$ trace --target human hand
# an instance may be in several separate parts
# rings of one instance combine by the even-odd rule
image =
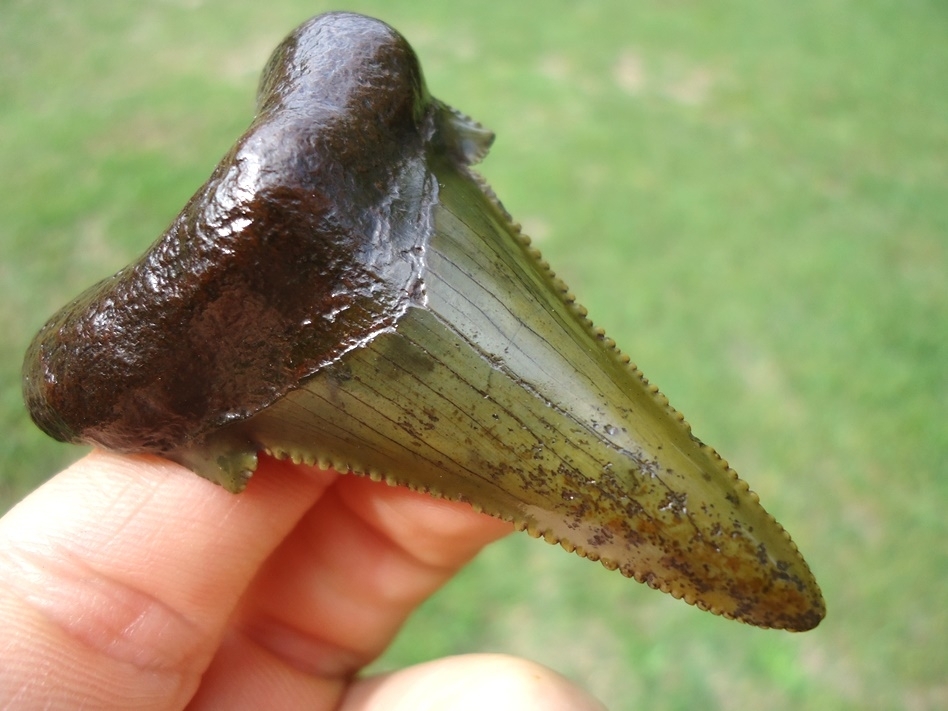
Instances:
[[[476,513],[468,507],[366,480],[264,458],[247,491],[236,497],[164,460],[94,452],[45,484],[0,520],[0,708],[245,709],[484,709],[603,709],[599,703],[548,669],[524,660],[498,655],[472,655],[442,659],[379,677],[358,678],[358,671],[385,649],[410,612],[488,543],[510,532],[510,525]]]

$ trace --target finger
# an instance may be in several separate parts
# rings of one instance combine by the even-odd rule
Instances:
[[[301,469],[264,459],[246,493],[236,497],[165,460],[93,453],[48,482],[0,520],[0,629],[4,630],[3,660],[0,664],[0,707],[179,708],[190,698],[211,658],[235,605],[261,564],[336,475],[326,472],[303,473]]]
[[[360,478],[345,476],[336,481],[264,566],[241,607],[236,623],[241,634],[227,639],[227,648],[209,669],[200,698],[219,698],[224,692],[232,699],[230,708],[252,708],[243,699],[279,699],[282,708],[301,701],[302,677],[339,680],[338,695],[348,679],[386,647],[412,609],[438,588],[486,544],[510,532],[513,526],[474,512],[469,505],[445,501]],[[249,673],[264,660],[269,662],[267,674]],[[320,695],[318,700],[328,704],[330,699]],[[315,685],[310,700],[318,698]]]
[[[547,667],[522,659],[501,655],[474,654],[445,658],[407,668],[393,673],[361,680],[352,685],[338,711],[477,711],[485,709],[495,711],[605,711],[605,706],[586,692]]]

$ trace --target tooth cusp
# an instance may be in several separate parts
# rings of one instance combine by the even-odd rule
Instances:
[[[600,557],[600,564],[608,570],[613,571],[617,570],[619,568],[619,564],[617,561],[604,557]]]

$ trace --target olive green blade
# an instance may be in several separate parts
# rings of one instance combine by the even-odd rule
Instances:
[[[684,420],[592,324],[509,221],[502,209],[473,177],[448,167],[437,170],[440,187],[433,237],[426,251],[425,298],[406,312],[395,327],[309,379],[305,385],[239,425],[241,434],[275,455],[365,474],[471,504],[544,538],[703,608],[760,626],[802,630],[815,626],[823,616],[823,601],[812,574],[787,534],[715,452],[692,436]]]

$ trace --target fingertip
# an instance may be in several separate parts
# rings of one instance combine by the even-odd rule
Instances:
[[[392,673],[360,680],[353,684],[339,707],[340,711],[472,711],[486,709],[494,711],[605,711],[605,706],[590,694],[551,669],[526,659],[496,654],[472,654],[444,658],[410,667]]]
[[[356,515],[381,534],[420,561],[433,566],[458,567],[475,555],[486,545],[514,531],[512,524],[476,511],[471,505],[369,480],[362,477],[343,477],[335,485],[340,498]]]

